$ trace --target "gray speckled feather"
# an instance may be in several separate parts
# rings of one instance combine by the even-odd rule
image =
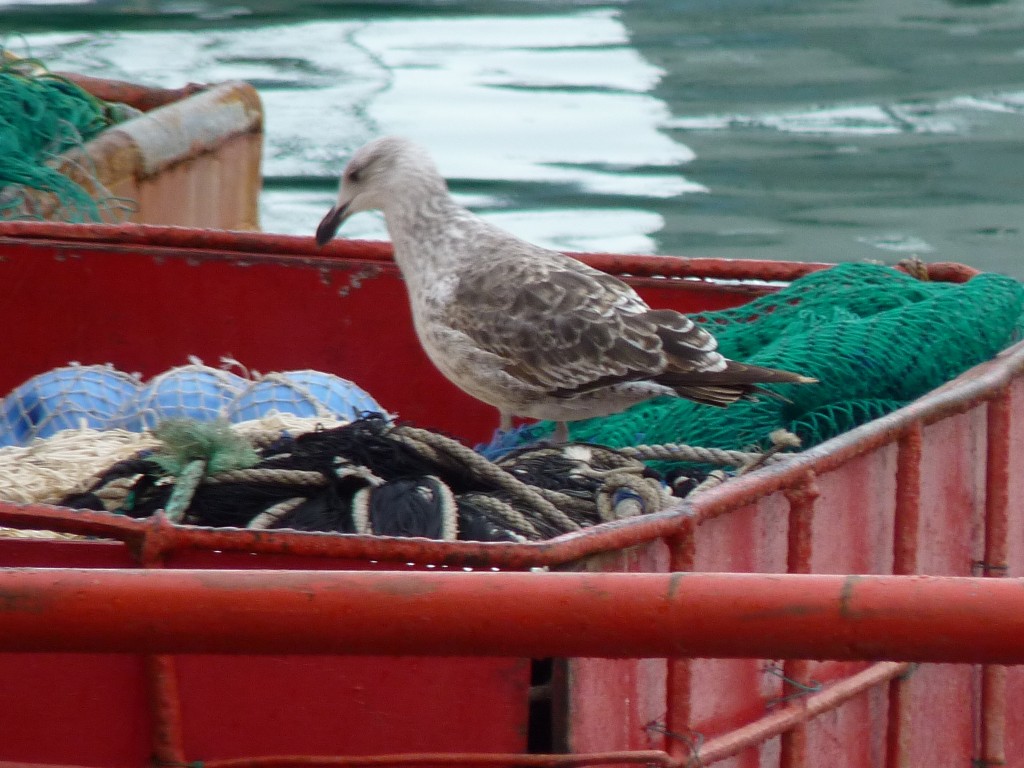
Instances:
[[[450,380],[469,394],[498,408],[505,422],[511,414],[564,421],[611,413],[657,395],[674,394],[714,405],[724,405],[756,393],[761,382],[811,382],[797,374],[735,363],[718,354],[714,338],[684,315],[670,310],[651,310],[628,284],[564,255],[526,243],[480,219],[453,201],[442,178],[426,152],[408,140],[385,136],[356,151],[343,176],[338,201],[318,228],[317,241],[327,242],[347,216],[362,210],[382,209],[394,247],[395,259],[406,281],[417,333],[428,356]]]

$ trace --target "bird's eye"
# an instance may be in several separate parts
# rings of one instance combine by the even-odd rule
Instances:
[[[360,177],[360,173],[359,169],[351,169],[346,173],[346,177],[348,181],[354,183],[359,181]]]

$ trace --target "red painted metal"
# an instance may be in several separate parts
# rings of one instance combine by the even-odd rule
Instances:
[[[105,101],[125,103],[143,111],[149,110],[179,101],[203,90],[210,86],[191,83],[179,89],[166,89],[149,87],[125,81],[97,78],[70,72],[55,73],[77,84],[95,96]]]
[[[794,728],[806,723],[819,714],[829,711],[872,688],[904,674],[910,666],[906,663],[894,662],[878,662],[865,670],[838,683],[749,724],[703,744],[694,756],[696,765],[707,766],[735,756],[747,749],[754,748],[771,738],[793,732]]]
[[[898,441],[894,517],[893,573],[904,575],[917,573],[917,553],[919,538],[921,467],[922,455],[922,430],[919,424],[910,428]],[[908,681],[903,674],[890,683],[888,694],[888,709],[886,741],[886,766],[908,766],[910,738],[909,729],[909,715],[912,704]]]
[[[665,753],[655,750],[641,750],[582,754],[576,755],[554,755],[435,753],[399,754],[347,757],[307,757],[303,756],[203,761],[203,768],[311,768],[321,766],[325,768],[367,768],[379,766],[459,766],[488,768],[495,765],[504,768],[511,765],[527,768],[583,768],[587,766],[618,765],[676,765]]]
[[[17,652],[286,653],[408,654],[502,656],[597,656],[607,658],[689,656],[800,658],[1024,663],[1024,581],[1011,579],[773,574],[437,573],[350,571],[250,571],[83,569],[0,569],[0,649]]]
[[[575,755],[565,754],[479,753],[450,752],[390,754],[343,757],[333,756],[283,756],[198,761],[170,765],[200,768],[371,768],[379,766],[416,766],[420,768],[431,766],[458,766],[462,768],[507,768],[512,765],[527,768],[584,768],[589,766],[620,765],[666,766],[680,768],[666,753],[655,750],[580,754]],[[0,768],[85,768],[81,766],[0,761]]]
[[[563,665],[567,691],[565,707],[570,716],[565,725],[564,742],[570,752],[586,753],[625,748],[643,750],[664,747],[664,693],[666,684],[667,664],[665,659],[639,658],[577,658],[569,658]],[[666,547],[657,542],[649,546],[609,552],[588,559],[584,566],[586,570],[601,573],[639,573],[664,571],[668,568],[669,554]]]
[[[150,710],[153,714],[153,734],[154,758],[159,764],[174,765],[185,763],[186,757],[183,745],[183,733],[177,675],[174,657],[165,655],[148,655],[144,657],[145,671],[148,687]]]
[[[677,658],[667,659],[666,681],[665,748],[677,760],[687,760],[691,756],[690,739],[673,738],[668,734],[681,734],[689,737],[693,715],[691,695],[694,681],[693,668],[694,663],[690,658]],[[689,572],[695,569],[696,550],[695,529],[692,519],[687,519],[681,533],[667,540],[670,555],[669,570],[676,572]]]
[[[920,425],[915,425],[908,430],[898,443],[897,467],[896,473],[893,570],[893,574],[914,574],[917,570],[917,556],[920,503],[922,433]]]
[[[814,473],[810,472],[804,482],[784,493],[790,507],[788,525],[787,572],[795,574],[807,574],[811,572],[813,538],[812,529],[816,502],[820,494]],[[807,742],[806,719],[800,719],[782,734],[780,761],[781,768],[804,768],[807,757]],[[784,680],[791,686],[807,686],[812,684],[810,663],[804,659],[787,659],[782,666]],[[799,696],[791,708],[798,709],[807,706]]]
[[[700,571],[968,575],[974,562],[991,564],[990,576],[1024,577],[1024,433],[1013,416],[1024,411],[1024,347],[1019,346],[904,409],[782,463],[733,480],[663,514],[597,527],[538,544],[483,544],[190,528],[45,507],[0,505],[0,525],[87,533],[124,543],[0,541],[0,564],[30,566],[126,567],[162,563],[168,568],[326,569],[499,568],[517,570],[537,566],[594,571]],[[211,362],[228,353],[261,370],[316,366],[353,378],[404,418],[473,439],[488,438],[495,416],[448,386],[421,356],[406,315],[404,291],[385,243],[338,241],[316,250],[313,239],[167,227],[0,223],[0,280],[6,288],[0,322],[19,331],[19,345],[0,371],[0,390],[72,358],[154,374],[197,354]],[[526,660],[352,656],[179,656],[154,679],[179,710],[147,705],[144,665],[136,655],[0,654],[0,675],[19,703],[14,711],[0,703],[0,760],[140,767],[161,749],[207,765],[316,765],[391,764],[486,765],[519,763],[526,723]],[[802,661],[784,668],[790,676],[823,682],[824,690],[764,709],[797,689],[765,671],[770,658],[591,659],[575,656],[553,683],[556,737],[578,755],[530,755],[522,765],[634,764],[693,765],[720,759],[734,768],[803,764],[820,768],[928,765],[1024,759],[1024,714],[1010,703],[1024,696],[1023,667],[922,665],[897,674],[895,666]],[[652,304],[694,312],[732,306],[827,265],[581,254],[586,262],[628,278]],[[931,280],[964,281],[976,273],[963,265],[929,265]],[[818,499],[805,505],[800,491],[813,476]],[[279,729],[262,724],[270,710]],[[354,724],[339,735],[338,721]]]
[[[1009,491],[1011,436],[1010,392],[1008,388],[988,403],[987,420],[987,444],[984,547],[984,555],[980,570],[985,576],[1005,577],[1009,568],[1008,555]],[[1005,734],[1007,698],[1007,672],[1004,666],[990,665],[983,668],[981,683],[981,728],[980,755],[976,762],[981,765],[997,766],[1006,765]]]

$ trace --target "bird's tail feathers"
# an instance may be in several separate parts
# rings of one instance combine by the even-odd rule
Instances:
[[[727,367],[720,371],[702,371],[680,372],[667,371],[657,377],[656,381],[675,390],[679,396],[705,404],[723,407],[730,405],[740,399],[755,399],[761,395],[783,400],[787,400],[783,395],[758,385],[771,383],[804,384],[818,383],[815,379],[791,372],[727,361]]]

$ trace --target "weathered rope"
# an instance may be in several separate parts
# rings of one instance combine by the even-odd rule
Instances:
[[[369,417],[345,427],[325,431],[315,423],[303,431],[275,431],[279,440],[268,440],[256,430],[234,436],[217,433],[205,443],[192,439],[187,424],[172,442],[147,443],[157,449],[149,456],[136,453],[102,469],[75,505],[142,516],[160,508],[176,524],[241,525],[254,529],[334,530],[379,535],[503,541],[535,541],[666,508],[674,499],[663,479],[642,460],[724,461],[739,468],[728,474],[715,470],[696,490],[704,491],[734,474],[741,474],[778,459],[777,452],[798,445],[794,436],[781,432],[771,435],[772,448],[763,452],[717,451],[677,445],[649,446],[620,450],[589,444],[525,447],[493,462],[449,437],[413,427],[391,425],[382,419]],[[242,457],[252,444],[264,444],[264,455],[252,453],[255,466],[224,461],[225,444]],[[166,460],[176,445],[182,459]],[[185,456],[182,446],[191,451],[197,442],[202,450]],[[211,428],[197,428],[200,438]]]
[[[665,505],[667,490],[657,482],[623,470],[609,475],[605,484],[596,495],[596,504],[599,518],[603,522],[634,516],[648,512],[657,511]]]
[[[524,540],[541,540],[543,536],[526,516],[509,504],[496,497],[483,493],[464,494],[463,499],[477,507],[483,509],[502,522],[507,528],[519,533]]]
[[[238,483],[289,484],[300,486],[322,487],[329,484],[329,480],[320,472],[303,470],[269,469],[254,469],[233,470],[221,472],[203,479],[205,483],[215,484],[220,483]]]
[[[787,448],[799,448],[801,443],[800,438],[791,432],[783,429],[774,430],[769,436],[772,446],[764,452],[749,454],[749,459],[739,467],[734,476],[739,477],[766,464],[779,459],[778,453]],[[713,470],[690,494],[707,491],[719,485],[730,477],[722,470]]]
[[[749,452],[692,446],[674,443],[655,445],[642,445],[617,449],[624,455],[644,461],[680,461],[741,467],[766,454],[762,452]],[[768,464],[786,460],[789,455],[773,455],[764,459]]]
[[[272,525],[302,504],[307,501],[306,497],[298,496],[280,502],[270,507],[252,519],[246,527],[250,529],[266,529],[271,527]]]
[[[534,509],[552,525],[565,532],[581,529],[580,525],[546,499],[532,487],[522,482],[506,471],[471,449],[452,439],[426,430],[407,426],[397,426],[388,433],[412,447],[425,446],[430,458],[459,461],[464,467],[471,469],[479,478],[490,482],[527,506]]]
[[[127,477],[115,479],[93,492],[103,503],[105,510],[111,511],[125,508],[130,498],[139,474]]]

